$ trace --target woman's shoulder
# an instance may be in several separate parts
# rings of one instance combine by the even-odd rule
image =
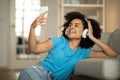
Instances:
[[[55,46],[61,44],[66,44],[68,42],[66,38],[62,36],[58,36],[60,37],[52,37],[50,38],[53,44],[53,46]]]

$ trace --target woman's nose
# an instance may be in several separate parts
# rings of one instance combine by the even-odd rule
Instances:
[[[70,28],[73,29],[74,27],[74,25],[71,25]]]

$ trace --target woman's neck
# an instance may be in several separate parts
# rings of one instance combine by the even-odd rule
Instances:
[[[71,49],[76,50],[78,49],[80,43],[80,39],[73,39],[75,40],[71,39],[69,41],[69,45]]]

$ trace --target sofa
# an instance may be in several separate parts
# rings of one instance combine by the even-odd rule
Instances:
[[[101,40],[102,41],[107,44],[111,47],[116,51],[118,55],[117,58],[88,58],[80,61],[75,65],[74,72],[73,71],[74,76],[87,76],[93,78],[93,79],[91,80],[94,80],[94,78],[100,80],[120,80],[120,29],[116,29],[115,31],[111,33],[107,33],[107,32],[102,33]],[[94,45],[92,49],[95,50],[101,51],[102,49],[96,45]],[[76,79],[75,80],[79,79],[77,80],[85,80],[83,79],[78,78]],[[84,79],[86,80],[90,80],[92,79]]]

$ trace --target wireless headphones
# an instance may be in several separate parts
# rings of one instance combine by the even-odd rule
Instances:
[[[88,29],[87,28],[83,31],[82,36],[82,38],[87,38],[88,33]]]
[[[86,27],[82,34],[82,38],[85,38],[83,39],[87,38],[88,33],[88,29]],[[86,17],[85,19],[86,23],[88,20]]]

